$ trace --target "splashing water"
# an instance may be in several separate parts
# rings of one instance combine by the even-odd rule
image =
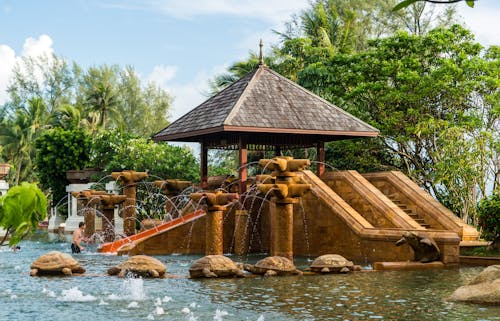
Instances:
[[[124,297],[137,301],[142,301],[146,299],[146,294],[144,290],[144,283],[143,279],[129,278],[131,279],[125,279],[122,286],[122,292],[129,294]]]
[[[82,291],[81,291],[77,289],[79,288],[75,287],[68,290],[62,290],[61,297],[56,298],[58,301],[71,302],[84,302],[95,301],[96,299],[97,298],[91,295],[83,295]]]
[[[215,315],[213,319],[217,321],[221,321],[224,319],[222,319],[223,317],[228,315],[229,313],[227,311],[216,309]]]
[[[54,291],[49,290],[45,288],[43,288],[42,293],[44,293],[48,295],[46,296],[52,297],[56,297],[56,295]]]
[[[139,302],[133,301],[129,303],[127,307],[130,308],[138,308],[139,304],[137,303]]]

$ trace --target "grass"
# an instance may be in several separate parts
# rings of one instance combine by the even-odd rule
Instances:
[[[474,256],[493,257],[500,257],[500,250],[498,249],[489,249],[486,247],[476,247],[478,248],[465,249],[461,249],[460,254],[466,256]]]

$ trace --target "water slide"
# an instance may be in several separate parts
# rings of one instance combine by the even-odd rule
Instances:
[[[177,227],[181,226],[185,224],[193,221],[205,215],[206,215],[205,211],[199,210],[185,215],[164,223],[155,227],[138,233],[133,235],[110,243],[106,243],[102,245],[97,250],[102,253],[116,254],[121,248],[127,245],[135,243],[148,238],[157,234],[164,233]]]

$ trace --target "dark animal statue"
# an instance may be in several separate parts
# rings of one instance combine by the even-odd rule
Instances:
[[[401,239],[396,242],[396,247],[406,243],[413,249],[414,253],[414,261],[418,261],[424,263],[435,261],[439,261],[441,256],[440,251],[437,245],[433,239],[427,236],[419,235],[414,232],[405,231],[403,234]]]

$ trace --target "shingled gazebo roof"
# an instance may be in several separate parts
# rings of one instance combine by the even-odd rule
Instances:
[[[263,64],[257,68],[198,106],[155,135],[153,140],[164,141],[209,142],[209,146],[217,148],[224,146],[237,144],[237,137],[244,135],[248,144],[280,145],[285,146],[313,146],[316,141],[328,141],[365,136],[377,136],[379,131],[375,128],[275,72]]]

